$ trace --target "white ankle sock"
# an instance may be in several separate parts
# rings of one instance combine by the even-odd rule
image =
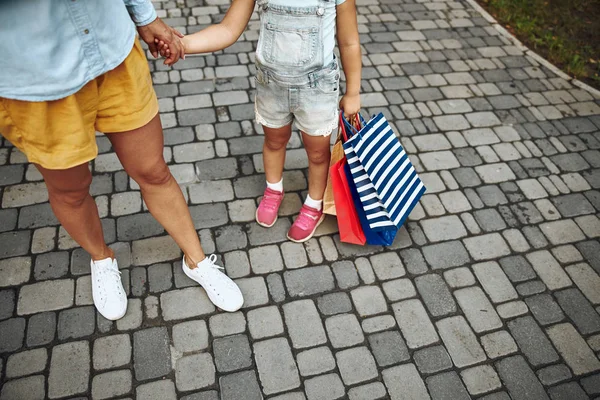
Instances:
[[[279,192],[283,192],[283,177],[279,182],[275,183],[266,182],[268,188],[275,191]]]
[[[307,194],[306,200],[305,200],[304,204],[309,207],[319,210],[321,210],[323,206],[323,200],[315,200],[310,197],[311,196]]]

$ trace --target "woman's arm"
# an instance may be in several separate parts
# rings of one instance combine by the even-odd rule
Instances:
[[[346,77],[346,92],[339,105],[347,116],[353,115],[359,112],[360,108],[360,92],[362,63],[355,0],[347,0],[337,7],[337,18],[336,22],[337,32],[337,39],[341,57],[342,67]]]
[[[183,41],[186,54],[208,53],[221,50],[230,46],[235,43],[244,31],[251,17],[255,4],[255,0],[234,0],[221,23],[210,26],[196,33],[184,36]]]

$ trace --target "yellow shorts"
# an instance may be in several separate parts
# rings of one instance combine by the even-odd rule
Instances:
[[[54,101],[40,102],[31,102],[0,98],[0,133],[25,154],[30,162],[39,164],[48,169],[67,169],[87,162],[97,157],[98,149],[95,138],[96,130],[105,133],[124,132],[142,127],[152,120],[158,113],[158,102],[154,91],[146,57],[140,43],[136,40],[133,49],[123,63],[116,68],[91,81],[76,93],[65,98]]]

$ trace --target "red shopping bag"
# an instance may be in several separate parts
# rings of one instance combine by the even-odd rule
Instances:
[[[336,213],[341,241],[354,244],[363,245],[366,243],[366,238],[362,228],[358,214],[357,214],[344,167],[347,162],[345,156],[330,167],[330,175]],[[341,120],[340,122],[340,131],[339,140],[334,146],[342,146],[342,140],[346,141],[348,137],[343,124]],[[340,113],[340,120],[343,118],[342,113]]]

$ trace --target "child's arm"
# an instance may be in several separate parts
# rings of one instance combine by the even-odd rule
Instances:
[[[337,7],[337,15],[336,19],[337,33],[337,39],[341,57],[342,67],[346,77],[346,92],[340,102],[340,106],[343,110],[346,116],[357,114],[360,109],[360,93],[362,64],[361,53],[357,22],[356,5],[354,0],[347,0]]]
[[[210,26],[194,34],[188,35],[183,38],[185,53],[188,54],[207,53],[221,50],[230,46],[237,41],[245,29],[251,17],[255,4],[255,0],[234,0],[221,23]]]

